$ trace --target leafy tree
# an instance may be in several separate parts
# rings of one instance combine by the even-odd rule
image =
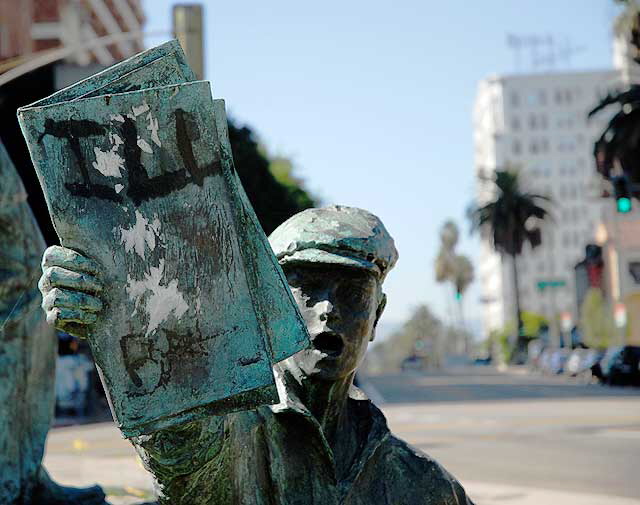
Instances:
[[[280,157],[270,160],[266,152],[259,144],[253,131],[248,126],[237,126],[234,121],[229,121],[229,136],[237,172],[249,199],[266,234],[270,234],[277,226],[296,213],[316,205],[315,199],[305,189],[301,181],[293,176],[293,167],[290,161],[285,158]]]
[[[542,315],[535,312],[527,311],[523,311],[521,315],[523,323],[523,333],[526,337],[533,338],[538,336],[543,327],[548,326],[548,322],[546,318]]]
[[[634,84],[625,89],[609,92],[589,113],[587,117],[591,118],[605,110],[615,110],[602,134],[594,144],[594,154],[598,172],[606,179],[610,179],[619,167],[632,183],[640,184],[640,171],[637,167],[636,161],[640,155],[640,85]],[[615,32],[629,41],[633,52],[632,57],[636,63],[640,63],[640,6],[637,0],[615,0],[620,4],[626,6],[616,20],[614,28]]]
[[[409,318],[400,329],[391,334],[384,341],[373,346],[369,353],[371,355],[369,361],[377,363],[377,368],[383,370],[397,370],[405,358],[418,354],[423,354],[427,362],[436,366],[440,364],[443,347],[443,325],[426,305],[419,305],[412,312]]]
[[[608,347],[612,340],[615,331],[613,319],[610,310],[606,303],[601,290],[597,288],[590,288],[586,295],[581,308],[581,319],[580,323],[584,341],[589,347],[602,348]]]
[[[472,231],[480,231],[488,235],[496,251],[511,256],[514,287],[517,328],[518,339],[524,335],[519,293],[517,258],[522,252],[524,244],[528,242],[533,249],[541,244],[541,232],[537,224],[548,216],[547,210],[538,204],[542,201],[549,201],[547,197],[532,193],[526,192],[520,189],[518,173],[510,170],[496,170],[494,181],[496,192],[495,198],[482,206],[469,208],[469,216],[472,226]]]
[[[469,285],[473,280],[474,275],[473,266],[467,257],[455,253],[455,248],[457,244],[459,236],[458,226],[450,220],[445,222],[442,227],[440,235],[441,239],[441,246],[434,265],[436,281],[440,283],[445,282],[451,282],[454,286],[458,295],[463,295]]]

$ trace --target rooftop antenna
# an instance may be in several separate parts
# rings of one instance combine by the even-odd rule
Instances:
[[[556,65],[560,66],[571,67],[573,56],[585,50],[583,46],[574,46],[566,37],[562,43],[558,43],[554,37],[549,34],[543,35],[527,35],[507,34],[507,46],[513,51],[515,68],[516,72],[528,69],[535,70],[551,70],[556,68]]]

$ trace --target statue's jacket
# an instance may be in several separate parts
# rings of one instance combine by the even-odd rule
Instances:
[[[338,479],[333,454],[316,419],[284,383],[282,374],[276,373],[281,402],[276,405],[186,424],[132,440],[147,467],[155,475],[160,504],[183,505],[225,504],[242,505],[473,505],[458,482],[434,460],[391,434],[383,414],[359,389],[352,387],[348,398],[349,422],[358,423],[358,432],[363,434],[358,445],[358,454],[351,463],[345,477]]]

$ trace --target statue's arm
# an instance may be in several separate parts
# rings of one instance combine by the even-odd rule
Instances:
[[[101,281],[101,267],[94,261],[73,250],[58,246],[52,246],[45,251],[42,262],[42,276],[38,284],[43,296],[42,305],[49,323],[70,334],[89,340],[98,320],[97,315],[103,307],[101,295],[105,288]],[[176,488],[189,485],[190,475],[207,465],[219,463],[225,442],[225,417],[213,417],[158,431],[151,435],[131,439],[147,468],[154,474],[164,496],[181,496]]]
[[[231,481],[227,471],[228,465],[225,456],[228,452],[225,430],[225,416],[213,416],[206,419],[190,422],[131,439],[146,469],[152,473],[155,479],[160,503],[197,505],[210,503],[212,494],[223,492],[224,482]]]

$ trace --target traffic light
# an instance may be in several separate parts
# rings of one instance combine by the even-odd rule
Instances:
[[[632,209],[632,201],[631,199],[632,195],[630,182],[625,175],[613,177],[611,180],[616,201],[616,205],[618,213],[629,213]]]

